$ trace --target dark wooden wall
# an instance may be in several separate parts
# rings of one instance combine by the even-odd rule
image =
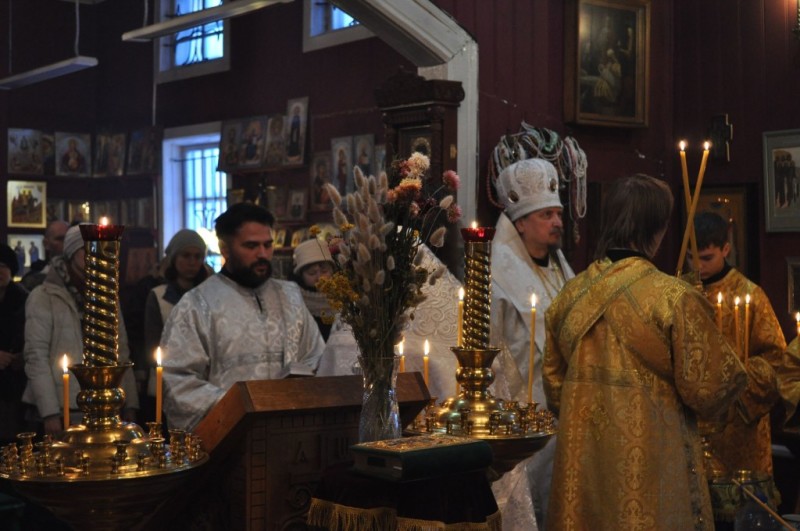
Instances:
[[[609,180],[635,171],[663,175],[681,195],[676,144],[681,137],[696,143],[705,138],[713,115],[727,112],[734,126],[731,163],[711,161],[707,174],[708,186],[725,184],[750,187],[751,223],[757,224],[751,244],[759,280],[775,305],[789,338],[794,335],[791,319],[785,312],[787,284],[785,257],[799,254],[800,238],[797,234],[764,232],[762,132],[800,127],[800,42],[790,32],[796,13],[796,0],[658,0],[651,3],[651,33],[649,127],[637,129],[569,125],[563,121],[564,0],[433,0],[456,19],[478,41],[480,58],[479,89],[479,174],[484,180],[489,153],[501,135],[518,129],[521,120],[576,137],[589,157],[589,180],[595,193]],[[302,3],[298,0],[232,20],[233,60],[231,72],[160,85],[156,91],[157,123],[166,127],[282,112],[289,97],[310,96],[310,153],[327,149],[330,137],[373,132],[378,136],[382,129],[372,90],[407,61],[376,38],[307,54],[301,52]],[[105,125],[132,128],[150,123],[152,107],[152,45],[120,42],[121,33],[142,25],[143,8],[140,0],[108,0],[95,6],[82,6],[81,53],[99,57],[100,68],[0,95],[0,144],[5,144],[6,127],[93,129]],[[13,0],[13,64],[15,73],[71,56],[74,33],[73,4],[54,0]],[[683,229],[678,210],[657,262],[666,272],[674,270]],[[588,249],[589,223],[580,223],[581,240],[572,254],[576,270],[585,267],[594,249]],[[0,72],[8,72],[8,39],[0,39]],[[497,211],[489,206],[483,184],[479,201],[479,211],[496,216]],[[8,0],[0,0],[0,28],[8,28]],[[700,152],[689,153],[689,166],[696,172]],[[0,167],[6,167],[6,149],[0,149]],[[590,216],[600,205],[591,203]]]

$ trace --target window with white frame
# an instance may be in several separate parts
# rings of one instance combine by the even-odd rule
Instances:
[[[207,124],[165,130],[162,193],[162,241],[164,247],[179,229],[188,228],[197,231],[208,244],[208,263],[217,271],[221,268],[222,262],[214,229],[214,220],[227,209],[227,173],[217,171],[219,152],[220,124],[216,122]]]
[[[229,25],[221,20],[178,32],[170,36],[158,39],[155,49],[156,80],[160,83],[229,70]],[[224,0],[158,0],[159,9],[157,13],[161,22],[187,14],[221,5]]]
[[[304,18],[303,51],[307,52],[367,38],[375,35],[346,12],[326,0],[304,0]]]

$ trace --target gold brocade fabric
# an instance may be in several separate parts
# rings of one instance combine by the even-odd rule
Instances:
[[[372,509],[351,507],[313,498],[309,510],[307,521],[308,526],[323,528],[329,531],[387,531],[391,530],[402,531],[502,531],[501,516],[499,511],[487,517],[485,523],[466,522],[454,523],[398,517],[394,509],[388,507],[370,508]]]
[[[738,345],[737,351],[740,359],[744,362],[745,316],[744,300],[748,293],[751,298],[749,313],[749,352],[747,364],[749,379],[748,386],[727,416],[728,422],[723,429],[709,436],[713,454],[727,469],[729,473],[742,469],[772,474],[770,424],[769,411],[779,399],[777,376],[783,370],[786,345],[782,330],[769,301],[763,290],[735,269],[731,269],[723,279],[705,286],[706,295],[718,313],[717,300],[718,293],[722,293],[722,331],[731,342]],[[736,334],[734,299],[736,295],[740,297],[738,340]]]
[[[634,256],[617,262],[598,261],[566,285],[547,312],[547,344],[543,374],[549,409],[559,412],[559,431],[547,523],[547,531],[598,529],[653,530],[713,530],[713,518],[696,423],[695,414],[713,416],[725,411],[748,382],[744,368],[714,325],[712,305],[687,283],[658,271],[649,261]]]

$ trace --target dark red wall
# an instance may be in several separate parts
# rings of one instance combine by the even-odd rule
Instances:
[[[796,0],[659,0],[651,3],[649,128],[635,129],[569,125],[563,121],[564,0],[497,1],[473,0],[433,0],[452,16],[478,41],[480,62],[479,83],[479,171],[483,180],[490,151],[502,134],[517,131],[521,120],[576,137],[589,157],[589,180],[595,191],[612,178],[633,172],[663,174],[680,198],[679,167],[676,144],[681,137],[696,143],[706,137],[712,115],[728,113],[735,129],[730,163],[711,160],[707,173],[707,186],[729,184],[753,189],[751,222],[758,226],[750,244],[759,277],[789,334],[794,328],[785,310],[787,285],[785,257],[800,255],[798,234],[764,232],[762,132],[800,127],[800,42],[790,32],[796,17]],[[233,19],[233,60],[231,72],[160,85],[157,90],[157,122],[167,127],[284,111],[287,98],[310,96],[312,152],[327,149],[330,137],[381,131],[380,115],[374,103],[373,89],[407,61],[376,38],[307,54],[301,52],[302,2],[297,1]],[[141,26],[143,11],[139,0],[109,0],[95,6],[82,6],[81,53],[99,57],[100,68],[0,95],[0,143],[5,143],[5,127],[90,130],[100,126],[135,127],[150,123],[152,102],[152,45],[120,42],[120,33]],[[14,73],[71,56],[74,33],[73,4],[51,0],[13,1]],[[682,230],[678,210],[657,262],[665,271],[674,271]],[[580,223],[581,241],[572,254],[577,269],[584,268],[593,250],[588,247],[588,222]],[[0,69],[7,71],[8,39],[0,39]],[[8,0],[0,1],[0,27],[8,27]],[[479,203],[480,211],[497,215],[485,199],[485,185]],[[691,151],[688,162],[693,174],[699,164],[699,151]],[[6,166],[5,150],[0,150],[0,167]],[[590,215],[600,207],[590,203]]]

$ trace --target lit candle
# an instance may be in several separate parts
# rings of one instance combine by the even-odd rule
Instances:
[[[737,353],[741,353],[740,330],[739,317],[739,313],[740,297],[736,296],[734,300],[734,322],[735,344]]]
[[[424,343],[423,371],[423,378],[426,386],[428,386],[429,380],[429,352],[430,350],[429,341],[426,339]]]
[[[156,371],[156,416],[155,421],[160,424],[162,420],[162,373],[163,369],[162,364],[162,355],[160,347],[157,347],[155,355],[157,364]]]
[[[533,402],[532,392],[533,388],[535,355],[536,349],[535,339],[536,317],[536,295],[532,293],[531,300],[531,310],[530,333],[529,363],[528,374],[528,394],[527,398],[529,404]]]
[[[464,300],[465,292],[462,286],[458,292],[458,299],[457,326],[457,346],[462,347],[463,345],[463,320]]]
[[[721,291],[717,295],[716,316],[717,326],[719,331],[722,332],[722,303],[723,297]]]
[[[749,334],[750,324],[750,304],[751,298],[749,294],[746,294],[745,299],[745,309],[744,332],[744,361],[746,362],[748,358],[749,354],[749,340],[750,332]]]
[[[691,205],[692,199],[688,174],[688,170],[685,149],[687,144],[683,139],[679,143],[683,185],[684,191],[685,203],[687,206],[687,215],[689,205]],[[693,224],[690,228],[687,224],[687,230],[690,230],[690,238],[691,248],[693,255],[693,268],[695,273],[699,275],[698,253]],[[680,272],[684,264],[680,263],[678,266]]]
[[[694,193],[691,199],[687,220],[686,230],[685,230],[680,251],[677,269],[678,273],[682,271],[683,262],[685,258],[689,242],[694,233],[694,218],[699,198],[704,176],[710,146],[710,142],[705,142],[703,156]],[[699,257],[696,248],[696,242],[692,250],[694,254],[693,258],[695,270],[699,272]]]
[[[65,353],[62,358],[62,363],[63,373],[62,377],[63,381],[63,413],[64,415],[63,424],[65,432],[69,428],[70,422],[70,403],[69,384],[68,361],[68,357]]]
[[[797,312],[795,316],[796,318],[796,322],[797,334],[799,338],[800,336],[800,312]]]
[[[470,228],[461,228],[462,237],[465,242],[487,242],[493,239],[495,232],[495,227],[479,227],[477,221],[472,221]]]
[[[399,364],[399,372],[405,372],[405,367],[404,344],[404,339],[402,339],[400,343],[398,345],[398,353],[400,357]]]

